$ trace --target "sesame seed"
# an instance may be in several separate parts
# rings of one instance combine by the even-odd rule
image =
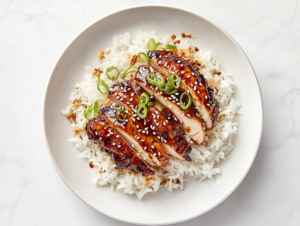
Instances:
[[[97,131],[96,130],[95,134],[98,135]]]
[[[145,146],[144,149],[145,150],[148,148]]]
[[[100,140],[102,140],[102,137],[100,137]]]
[[[134,96],[134,93],[132,93],[131,96]]]
[[[202,86],[202,83],[200,81],[200,86]]]
[[[163,125],[166,126],[166,123],[164,121]]]
[[[159,126],[159,123],[156,123],[156,126]]]
[[[155,91],[157,91],[158,87],[157,88],[156,86]]]
[[[140,120],[139,116],[138,118],[137,116],[137,120]]]
[[[159,157],[160,156],[160,152],[158,152]]]
[[[160,138],[160,136],[156,136],[158,137],[159,140]]]
[[[193,75],[194,75],[194,72],[190,73]]]
[[[169,108],[172,108],[171,104],[170,106],[169,104]]]
[[[132,144],[133,149],[134,148],[134,144]]]
[[[155,131],[154,133],[153,131],[153,135],[156,135]]]
[[[111,143],[113,144],[114,147],[115,145],[115,143]]]
[[[135,122],[135,119],[133,118],[132,117],[132,121]]]
[[[125,122],[128,122],[128,119],[126,119]]]
[[[207,106],[210,106],[209,102],[208,104],[207,102]]]
[[[182,61],[178,60],[177,63],[180,63]]]
[[[116,99],[120,99],[119,95],[118,97],[117,95]]]
[[[148,127],[146,127],[145,130],[148,130]]]
[[[198,95],[200,93],[198,89],[197,91]]]
[[[129,104],[129,102],[126,102],[126,104]]]
[[[167,98],[170,100],[172,100],[172,98],[170,97]]]
[[[178,105],[180,105],[179,101],[177,104]]]
[[[143,133],[145,133],[144,129],[142,132]]]
[[[138,132],[141,132],[141,129],[139,129]]]
[[[187,78],[190,78],[190,75],[188,75]]]
[[[184,74],[185,71],[182,71],[181,74]]]
[[[161,64],[161,61],[159,61],[159,64]]]
[[[118,145],[118,148],[121,148],[121,145]]]
[[[154,153],[153,155],[155,158],[156,154],[156,153]]]
[[[154,149],[154,146],[152,144],[151,147],[152,148]]]
[[[146,125],[146,121],[144,121],[144,125]]]
[[[108,137],[112,134],[107,134],[107,138]]]
[[[120,101],[123,101],[123,98],[121,98]]]
[[[136,124],[136,128],[139,129],[139,126],[137,125]]]
[[[197,87],[196,86],[192,89],[195,91]]]
[[[191,117],[191,115],[189,114],[186,115],[189,117]]]
[[[141,141],[142,142],[144,142],[143,138]]]

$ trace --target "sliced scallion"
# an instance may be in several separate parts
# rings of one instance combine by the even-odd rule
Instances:
[[[177,47],[173,45],[168,45],[167,44],[166,49],[170,49],[173,50],[177,49]]]
[[[163,76],[159,74],[157,74],[156,85],[156,86],[161,87],[165,85],[165,80]]]
[[[152,51],[156,49],[157,49],[157,48],[161,43],[158,42],[157,44],[153,38],[152,38],[148,41],[147,46],[148,50]]]
[[[156,86],[157,82],[157,77],[156,73],[152,72],[148,74],[146,78],[149,84],[154,85]]]
[[[108,78],[108,79],[115,80],[118,78],[119,74],[120,74],[118,70],[115,66],[112,66],[108,68],[107,67],[106,74]]]
[[[139,104],[145,104],[145,105],[149,102],[150,98],[148,94],[145,92],[143,92],[140,97],[139,100]]]
[[[123,122],[124,122],[127,116],[127,114],[125,110],[123,109],[118,109],[116,112],[116,117],[118,121]],[[120,113],[122,112],[123,114],[122,119]]]
[[[130,67],[124,71],[123,76],[122,74],[122,79],[126,79],[124,78],[129,74],[136,71],[134,70],[136,69],[132,69],[137,66],[132,66]]]
[[[84,110],[83,114],[84,116],[87,120],[91,120],[97,116],[98,110],[98,101],[95,102],[88,107],[88,108]],[[92,112],[93,108],[94,105],[94,116],[91,118],[88,117],[88,115]]]
[[[147,102],[149,103],[145,106],[151,107],[149,106],[154,106],[154,102]]]
[[[180,105],[181,109],[186,110],[190,107],[192,103],[192,99],[189,93],[187,92],[185,92],[181,94],[180,99]],[[188,100],[186,104],[184,101],[184,97],[187,96],[188,98]]]
[[[100,79],[97,81],[97,88],[99,91],[99,92],[103,94],[107,94],[109,91],[109,87],[105,82],[104,80]],[[106,91],[102,91],[103,89],[101,91],[101,86],[103,86],[104,87]]]
[[[146,53],[142,52],[138,53],[138,60],[143,63],[142,59],[141,61],[141,56],[144,56],[145,60],[146,58],[145,66],[148,66],[149,64],[149,58]]]
[[[167,83],[162,87],[160,87],[161,90],[168,95],[170,95],[175,94],[178,90],[178,88],[176,88],[169,82]]]
[[[163,109],[163,105],[159,102],[157,102],[155,106],[161,113]]]
[[[145,119],[147,116],[147,108],[144,103],[140,104],[139,105],[137,111],[137,116],[142,119]]]
[[[174,74],[170,74],[168,78],[169,82],[173,85],[173,87],[178,89],[180,86],[181,79],[177,74],[173,73]]]

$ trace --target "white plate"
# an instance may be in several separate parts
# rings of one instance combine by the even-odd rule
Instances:
[[[46,139],[48,143],[50,156],[58,172],[65,182],[75,194],[88,204],[107,216],[126,222],[138,224],[158,225],[182,222],[203,214],[216,206],[232,193],[241,182],[249,170],[254,160],[261,140],[263,115],[262,108],[262,101],[258,83],[252,67],[244,52],[229,34],[221,28],[199,15],[177,8],[166,6],[140,6],[119,11],[109,15],[95,22],[78,35],[64,51],[57,62],[51,74],[45,95],[44,110],[44,123]],[[98,67],[98,51],[109,47],[112,43],[113,36],[121,34],[128,31],[134,34],[138,29],[150,31],[154,30],[161,36],[179,35],[183,32],[193,35],[196,39],[190,40],[198,47],[212,52],[213,57],[219,61],[223,70],[233,73],[233,79],[236,83],[235,96],[242,105],[243,116],[239,120],[240,125],[237,137],[235,141],[235,148],[224,163],[219,164],[223,174],[216,177],[216,183],[209,180],[201,182],[197,180],[187,182],[184,190],[171,193],[161,188],[157,193],[146,195],[141,201],[135,196],[127,195],[117,191],[111,191],[110,186],[103,187],[93,186],[92,181],[94,176],[86,160],[78,158],[79,152],[67,139],[71,137],[71,130],[70,123],[61,112],[69,103],[69,95],[74,89],[74,84],[83,80],[86,65]]]

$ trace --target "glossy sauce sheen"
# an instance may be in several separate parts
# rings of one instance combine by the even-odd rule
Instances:
[[[137,129],[136,125],[130,120],[130,116],[128,116],[124,122],[122,122],[118,121],[115,115],[115,111],[120,108],[120,107],[113,105],[109,105],[111,106],[106,106],[102,108],[102,110],[105,116],[110,122],[114,128],[118,128],[130,135],[132,139],[136,141],[143,149],[147,156],[145,160],[146,161],[151,164],[155,158],[157,160],[161,163],[161,166],[167,165],[169,163],[169,159],[167,155],[161,146],[153,140],[150,136],[145,133],[147,132],[141,129]],[[139,119],[136,120],[144,121],[145,120]],[[136,146],[132,148],[134,148],[138,151]],[[129,111],[128,114],[132,114]]]
[[[119,169],[131,169],[132,171],[148,175],[152,175],[155,173],[153,169],[141,159],[141,157],[133,151],[123,139],[110,125],[103,115],[99,115],[99,116],[90,121],[86,125],[86,130],[89,139],[100,143],[102,147],[102,150],[109,154]]]
[[[178,154],[187,160],[190,161],[188,154],[191,150],[191,149],[188,143],[179,133],[178,129],[173,129],[169,122],[155,106],[148,106],[147,109],[148,110],[147,117],[143,120],[137,120],[137,117],[131,117],[131,120],[134,120],[134,124],[136,125],[137,129],[142,129],[140,130],[146,131],[146,135],[150,135],[154,139],[159,142],[168,146],[174,150]],[[133,81],[129,80],[121,83],[116,84],[111,87],[108,97],[113,100],[117,99],[118,101],[122,102],[123,106],[127,107],[127,109],[130,109],[130,105],[133,104],[133,106],[138,106],[139,102],[140,95],[145,92],[146,93],[144,89],[139,85]],[[150,96],[149,102],[156,102],[154,98]]]
[[[148,54],[149,58],[157,63],[158,66],[163,67],[174,73],[178,74],[182,79],[182,81],[193,89],[195,94],[199,101],[203,104],[208,112],[213,123],[217,119],[219,111],[219,105],[213,95],[213,91],[208,85],[206,80],[203,75],[202,75],[195,70],[190,63],[181,57],[176,56],[172,51],[166,50],[156,50],[154,51],[149,51]]]

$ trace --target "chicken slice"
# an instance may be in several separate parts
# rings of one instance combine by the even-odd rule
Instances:
[[[126,142],[111,126],[103,115],[98,115],[97,117],[87,123],[85,128],[89,139],[97,142],[101,144],[102,150],[109,154],[112,158],[116,165],[120,169],[129,169],[135,172],[140,173],[147,175],[153,175],[155,172],[153,168],[142,160],[141,158]]]
[[[136,126],[136,125],[131,119],[130,112],[128,112],[128,115],[123,123],[116,118],[116,111],[122,107],[115,105],[117,104],[111,104],[113,105],[103,107],[101,110],[105,117],[110,123],[113,128],[124,138],[129,145],[137,151],[144,161],[145,161],[151,165],[161,167],[165,166],[169,164],[169,159],[163,148],[149,136],[147,131],[143,130]],[[139,120],[144,121],[144,120],[136,118]]]
[[[190,151],[192,150],[185,138],[181,136],[178,130],[173,128],[160,112],[155,106],[147,106],[147,113],[148,111],[147,117],[143,120],[137,120],[137,116],[132,112],[136,108],[132,106],[138,106],[140,96],[145,90],[140,86],[131,80],[120,83],[118,83],[110,87],[110,91],[107,96],[114,102],[122,106],[131,113],[130,115],[130,119],[133,120],[137,128],[144,131],[163,147],[167,154],[183,160],[191,161],[191,158],[189,156]],[[155,102],[154,98],[150,97],[150,102]]]
[[[180,86],[183,90],[188,91],[192,95],[193,102],[204,121],[206,125],[206,129],[211,129],[217,119],[219,110],[219,104],[214,97],[213,90],[209,87],[207,82],[203,75],[196,71],[188,61],[181,57],[178,57],[173,51],[165,50],[157,50],[153,51],[149,51],[148,54],[150,61],[150,65],[160,71],[166,79],[170,73],[175,73],[181,77],[181,82]]]
[[[181,109],[179,105],[178,105],[181,92],[180,91],[173,95],[168,95],[164,93],[157,87],[153,86],[148,83],[146,78],[148,74],[152,71],[153,72],[159,73],[158,71],[151,67],[140,66],[135,76],[134,81],[140,85],[149,95],[153,95],[158,101],[171,111],[180,122],[181,123],[181,127],[185,132],[196,144],[200,145],[204,141],[205,137],[204,122],[195,114],[197,114],[192,106],[185,110]]]

